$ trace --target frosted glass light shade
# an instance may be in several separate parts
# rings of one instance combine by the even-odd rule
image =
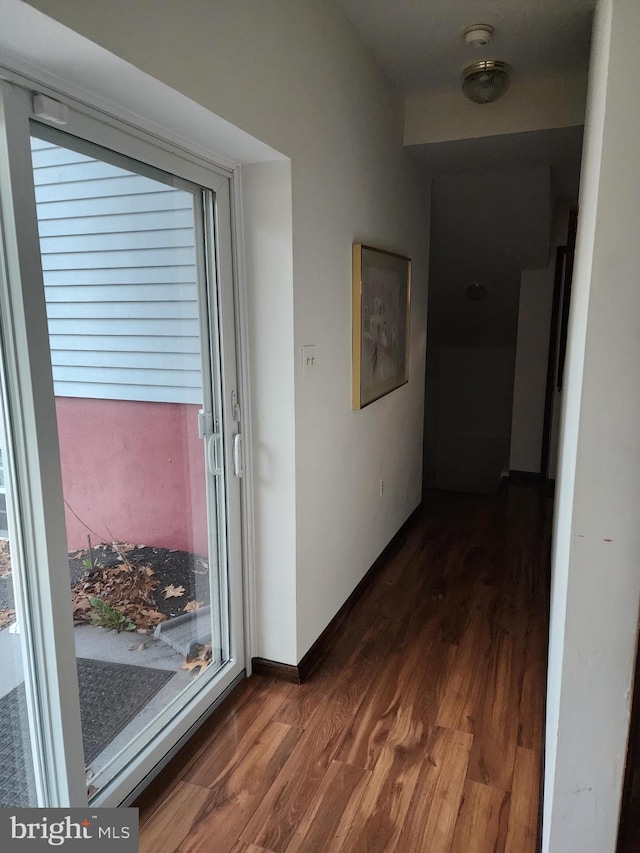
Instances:
[[[507,63],[495,60],[483,60],[465,68],[463,75],[462,91],[466,97],[475,103],[482,104],[494,102],[503,96],[510,87],[510,68]]]

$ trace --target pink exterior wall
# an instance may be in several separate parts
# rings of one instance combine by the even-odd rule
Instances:
[[[132,543],[185,550],[207,556],[207,524],[203,441],[198,438],[197,415],[200,407],[194,405],[57,397],[56,402],[63,482],[65,496],[67,533],[69,550],[87,547],[88,526],[100,535],[91,534],[92,544],[113,539]],[[80,523],[70,510],[69,505],[84,523]]]

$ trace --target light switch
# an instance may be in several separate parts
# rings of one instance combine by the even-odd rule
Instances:
[[[302,360],[304,373],[305,372],[315,367],[317,362],[316,349],[315,345],[307,345],[302,347]]]

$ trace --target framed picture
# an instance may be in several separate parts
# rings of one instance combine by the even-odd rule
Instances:
[[[410,258],[356,243],[353,247],[353,409],[360,409],[408,382],[411,263]]]

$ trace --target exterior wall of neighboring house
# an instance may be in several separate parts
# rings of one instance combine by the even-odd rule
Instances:
[[[32,154],[55,391],[69,549],[86,547],[88,534],[93,541],[117,540],[207,553],[206,502],[203,451],[198,435],[197,413],[202,403],[202,389],[192,196],[187,192],[50,142],[33,139]]]
[[[85,548],[90,534],[92,543],[115,540],[188,551],[207,556],[206,500],[203,449],[198,433],[198,406],[177,404],[57,397],[56,402],[63,482],[66,503],[67,536],[70,549]]]

